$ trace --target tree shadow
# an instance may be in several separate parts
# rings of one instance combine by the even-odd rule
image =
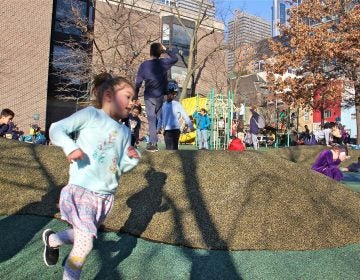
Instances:
[[[47,216],[54,216],[58,211],[56,204],[57,203],[61,188],[55,182],[50,173],[42,163],[37,151],[35,145],[28,145],[31,156],[31,159],[38,163],[41,173],[48,183],[48,192],[43,195],[40,201],[30,203],[21,208],[13,214],[0,220],[0,263],[10,259],[20,252],[33,237],[44,227],[49,223],[50,219],[40,219],[34,222],[30,219],[27,219],[26,216],[16,217],[16,215],[22,215],[27,214],[40,215],[46,207],[46,211]],[[24,185],[17,186],[15,183],[14,188],[18,187],[22,189],[26,187],[31,189],[31,186],[22,186]]]
[[[157,171],[152,167],[149,169],[144,176],[147,181],[147,185],[140,191],[131,196],[127,201],[128,208],[131,208],[131,212],[123,227],[119,230],[118,235],[122,238],[117,242],[107,242],[104,240],[99,240],[98,246],[96,246],[99,251],[101,262],[101,268],[95,278],[96,279],[112,279],[116,280],[121,278],[117,269],[118,265],[129,256],[130,256],[137,244],[137,239],[122,232],[132,232],[135,236],[140,237],[150,223],[154,215],[158,212],[163,212],[169,209],[167,206],[162,204],[163,198],[163,188],[166,182],[167,176],[165,173]],[[152,162],[150,161],[149,166],[153,166]]]
[[[235,280],[242,279],[237,270],[228,249],[227,242],[221,238],[208,210],[200,190],[199,182],[197,178],[197,167],[194,158],[194,153],[187,153],[187,151],[179,151],[177,153],[182,163],[182,171],[185,175],[184,184],[186,187],[185,191],[190,203],[190,208],[194,215],[204,243],[210,248],[215,244],[217,248],[222,248],[222,250],[198,250],[181,246],[178,247],[186,258],[191,264],[190,279],[226,279]],[[120,231],[131,231],[134,235],[139,236],[145,231],[156,213],[171,210],[175,226],[177,243],[188,244],[184,232],[182,214],[182,210],[178,209],[173,200],[163,191],[163,187],[166,183],[167,175],[154,169],[150,158],[149,163],[150,168],[145,175],[147,181],[147,185],[144,189],[130,197],[127,201],[127,205],[132,209],[129,217]],[[128,235],[121,234],[121,239],[117,242],[109,242],[105,240],[99,240],[98,248],[101,261],[101,268],[94,279],[113,279],[117,280],[122,278],[118,269],[118,265],[125,259],[130,256],[137,244],[137,239]],[[144,274],[146,269],[144,265]]]
[[[181,161],[182,165],[183,174],[185,174],[184,181],[185,190],[199,230],[200,230],[201,236],[208,248],[215,246],[223,250],[208,250],[207,255],[200,254],[195,250],[184,249],[183,253],[192,263],[190,279],[242,279],[237,270],[229,252],[227,242],[221,238],[208,210],[200,190],[200,186],[197,173],[197,166],[193,151],[179,151],[178,155]],[[177,229],[182,229],[180,213],[176,208],[174,204],[170,202],[170,198],[167,197],[168,202],[174,212],[174,219]],[[178,230],[177,234],[182,234],[181,238],[185,239],[182,230]]]

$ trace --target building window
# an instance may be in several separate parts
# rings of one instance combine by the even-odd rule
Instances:
[[[327,118],[331,118],[332,116],[332,112],[330,110],[326,110],[324,113],[324,117]]]
[[[310,115],[309,111],[305,111],[304,114],[304,121],[307,121],[305,122],[309,121],[310,117]]]
[[[56,85],[75,85],[79,86],[82,84],[81,77],[79,73],[79,69],[83,68],[84,61],[83,63],[84,54],[82,54],[80,50],[74,50],[65,46],[55,45],[54,48],[52,58],[52,63],[53,75],[57,77]]]
[[[156,1],[160,3],[168,6],[172,6],[173,5],[173,1],[171,0],[158,0]]]
[[[352,113],[351,116],[351,120],[356,120],[356,113]]]
[[[82,32],[80,26],[76,23],[80,20],[86,23],[87,13],[87,4],[85,1],[63,0],[57,0],[56,10],[55,31],[67,34],[80,36]]]
[[[164,23],[163,25],[162,32],[163,30],[162,35],[162,43],[165,44],[170,44],[170,25],[166,23]]]
[[[190,44],[191,38],[193,34],[193,29],[188,27],[184,27],[180,25],[176,24],[173,24],[173,39],[172,43],[175,45],[180,45],[189,46]]]

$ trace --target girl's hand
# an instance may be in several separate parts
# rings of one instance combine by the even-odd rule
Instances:
[[[142,105],[140,100],[138,99],[134,99],[136,100],[133,100],[134,105],[142,106],[140,105]]]
[[[339,157],[340,161],[343,161],[349,158],[348,157],[345,153],[340,153]]]
[[[67,159],[69,163],[72,163],[78,160],[83,160],[85,156],[85,154],[81,149],[77,149],[70,153],[67,157]]]
[[[133,158],[138,159],[140,158],[139,155],[136,150],[133,146],[130,146],[128,149],[128,150],[127,154],[129,158]]]

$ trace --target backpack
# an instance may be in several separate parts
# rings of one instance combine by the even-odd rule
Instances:
[[[265,126],[265,120],[263,116],[259,114],[258,121],[256,122],[259,129],[263,129]]]

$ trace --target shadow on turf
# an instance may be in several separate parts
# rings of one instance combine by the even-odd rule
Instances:
[[[39,219],[36,223],[32,223],[30,227],[26,221],[26,216],[19,218],[14,218],[13,215],[0,220],[0,263],[10,259],[22,250],[26,245],[34,236],[37,233],[48,224],[49,219]],[[41,201],[28,204],[17,211],[14,215],[28,214],[35,213],[39,213],[43,207],[47,207],[47,212],[54,216],[58,211],[56,204],[61,188],[57,186],[38,156],[35,145],[28,145],[31,155],[31,159],[38,163],[42,174],[48,183],[48,187],[49,191],[44,195],[42,196]],[[20,168],[18,172],[23,172]],[[24,187],[20,185],[20,189]],[[39,252],[40,255],[43,252]]]
[[[207,255],[198,253],[198,251],[183,249],[184,254],[192,264],[190,275],[190,279],[242,279],[241,276],[237,270],[229,253],[226,241],[221,238],[217,228],[213,222],[202,195],[199,182],[196,161],[191,158],[193,154],[185,152],[179,152],[178,155],[180,157],[182,164],[182,172],[186,175],[185,178],[186,193],[190,202],[190,206],[193,211],[197,225],[201,233],[203,240],[210,249],[213,243],[224,249],[220,251],[209,250]],[[167,197],[168,203],[172,206],[174,214],[174,219],[179,235],[183,235],[179,239],[186,239],[183,234],[182,225],[180,221],[181,212],[176,208],[174,203]]]
[[[197,173],[197,169],[196,162],[190,157],[194,154],[184,151],[177,153],[183,164],[183,174],[185,174],[185,186],[189,187],[185,190],[189,199],[190,206],[196,218],[196,222],[204,241],[210,248],[215,242],[225,250],[209,250],[205,253],[201,251],[180,247],[184,255],[191,263],[191,269],[189,279],[220,279],[237,280],[242,279],[237,270],[229,253],[227,244],[221,237],[211,218],[204,200],[200,191],[199,183],[197,177],[193,175]],[[132,229],[132,233],[139,236],[145,231],[156,213],[171,210],[175,223],[177,244],[187,243],[182,222],[182,211],[178,209],[174,202],[163,190],[167,177],[165,173],[157,171],[153,168],[154,164],[149,159],[148,166],[150,167],[145,176],[147,182],[147,186],[139,192],[130,197],[127,201],[127,205],[131,208],[131,212],[120,232]],[[117,242],[108,242],[101,239],[103,235],[99,235],[100,239],[95,243],[95,247],[98,251],[101,262],[101,268],[95,279],[111,279],[118,280],[123,278],[117,269],[120,263],[130,256],[137,244],[137,238],[124,234],[120,234],[121,239]],[[159,252],[148,252],[150,258],[155,257]],[[148,270],[147,264],[144,262],[144,276]],[[166,271],[166,266],[160,268]],[[179,275],[180,279],[185,276]],[[138,275],[143,275],[140,271]]]
[[[151,166],[155,165],[150,160],[149,164],[150,168],[145,175],[148,184],[140,191],[131,196],[127,201],[127,205],[131,210],[131,212],[123,227],[120,229],[119,234],[122,238],[117,242],[107,242],[103,240],[99,240],[100,242],[98,248],[101,261],[101,268],[95,279],[112,279],[117,280],[122,278],[117,270],[117,266],[131,254],[137,244],[137,238],[124,234],[120,234],[122,232],[131,232],[139,237],[144,232],[150,223],[154,215],[158,212],[163,212],[169,209],[166,204],[162,205],[163,197],[163,188],[166,182],[167,176],[165,173],[157,171]]]

